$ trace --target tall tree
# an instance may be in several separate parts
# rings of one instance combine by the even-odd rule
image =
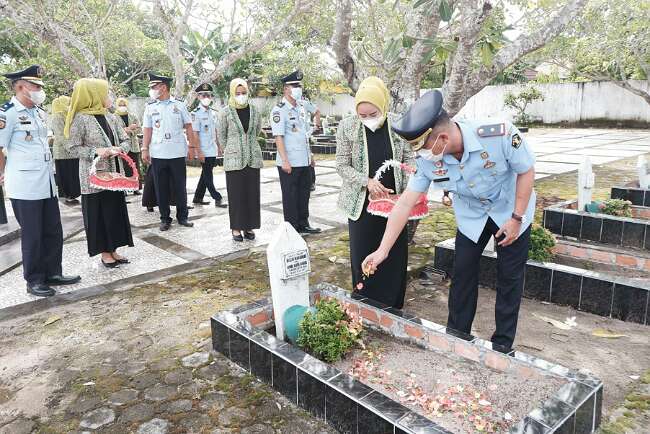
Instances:
[[[339,0],[336,19],[337,25],[331,41],[337,61],[351,88],[355,90],[362,75],[375,72],[387,81],[393,97],[393,109],[399,111],[418,96],[422,79],[433,62],[444,63],[445,80],[442,89],[445,96],[445,107],[452,114],[457,113],[471,96],[477,93],[508,67],[526,55],[542,47],[562,32],[568,24],[579,15],[588,0],[570,0],[566,2],[545,2],[549,7],[534,6],[529,8],[525,2],[517,2],[523,13],[518,36],[511,41],[504,37],[504,32],[510,29],[503,20],[506,2],[497,0],[417,0],[410,2],[395,2],[369,1],[359,6],[355,14],[355,3],[350,0]],[[382,13],[384,18],[375,28],[362,18],[369,17],[372,24],[375,13]],[[401,25],[395,26],[399,19],[387,20],[391,16],[404,17]],[[386,10],[393,7],[392,13]],[[370,44],[375,46],[374,53]]]

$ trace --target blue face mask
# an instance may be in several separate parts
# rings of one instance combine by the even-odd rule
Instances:
[[[291,89],[291,93],[292,97],[296,100],[300,100],[302,96],[302,88],[300,87],[295,87]]]

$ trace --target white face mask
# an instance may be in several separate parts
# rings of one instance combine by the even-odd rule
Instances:
[[[442,151],[438,154],[433,154],[431,148],[432,150],[435,146],[439,137],[439,135],[438,135],[435,140],[433,146],[429,149],[422,149],[418,150],[418,154],[420,157],[429,161],[435,162],[439,161],[443,159],[444,153],[445,150],[447,145],[444,146]]]
[[[292,97],[296,100],[300,100],[302,96],[302,88],[300,87],[296,87],[291,89],[291,93]]]
[[[210,105],[212,102],[211,98],[202,98],[200,101],[202,105],[206,107]]]
[[[127,111],[128,111],[126,106],[118,106],[117,109],[118,112],[121,113],[127,113]]]
[[[244,94],[240,95],[236,95],[234,98],[237,103],[237,104],[242,105],[246,104],[248,100],[248,96],[247,94]]]
[[[151,99],[158,99],[160,95],[160,91],[156,89],[150,89],[149,91],[149,95]]]
[[[29,97],[32,102],[36,105],[40,105],[45,101],[46,97],[45,91],[42,89],[40,89],[36,91],[29,91]]]
[[[375,117],[371,118],[362,118],[361,121],[365,127],[369,129],[373,132],[374,132],[378,129],[382,119],[381,117]]]

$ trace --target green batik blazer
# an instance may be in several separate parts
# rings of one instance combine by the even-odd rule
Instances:
[[[261,168],[263,165],[262,152],[259,144],[257,138],[261,130],[261,117],[259,112],[253,105],[249,105],[250,109],[250,116],[248,132],[244,132],[244,130],[235,108],[227,106],[218,113],[217,122],[217,138],[224,157],[224,171],[230,171],[241,170],[248,166],[252,168]]]
[[[336,164],[337,170],[343,181],[338,200],[337,206],[350,219],[356,221],[361,214],[366,197],[369,167],[368,156],[368,147],[365,133],[365,129],[358,116],[354,115],[341,120],[337,132]],[[415,156],[410,145],[390,129],[391,120],[396,120],[390,113],[388,119],[393,159],[415,167]],[[408,175],[403,171],[395,170],[396,193],[401,194],[406,188],[408,181]]]

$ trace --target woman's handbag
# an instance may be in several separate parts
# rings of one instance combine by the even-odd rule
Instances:
[[[93,161],[90,171],[89,183],[92,188],[105,190],[118,191],[135,191],[139,189],[139,177],[137,168],[134,161],[124,152],[118,152],[115,156],[126,162],[132,170],[132,175],[128,177],[123,173],[106,171],[97,168],[97,164],[102,159],[98,155]]]
[[[374,198],[369,194],[369,203],[367,207],[368,213],[381,217],[388,218],[389,215],[400,196],[399,194],[391,194],[386,197],[380,198]],[[422,193],[409,215],[409,220],[418,220],[427,216],[429,211],[427,195]],[[389,160],[384,162],[375,174],[374,179],[379,181],[384,172],[391,167],[398,169],[411,174],[415,173],[416,169],[403,163],[393,160]]]

